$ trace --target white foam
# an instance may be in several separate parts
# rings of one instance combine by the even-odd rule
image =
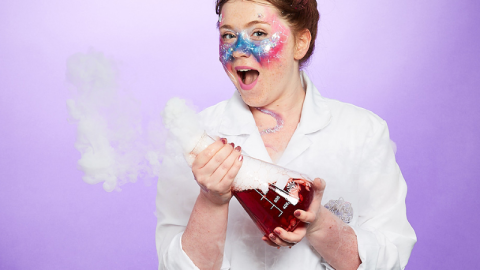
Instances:
[[[280,189],[284,189],[288,181],[293,178],[298,179],[310,179],[306,176],[301,174],[273,164],[265,162],[248,156],[244,156],[243,164],[236,177],[233,186],[234,190],[241,191],[252,189],[260,189],[265,195],[268,191],[270,183]]]

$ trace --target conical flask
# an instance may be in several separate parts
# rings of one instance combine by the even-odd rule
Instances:
[[[309,207],[313,198],[312,180],[306,176],[297,172],[266,162],[244,155],[243,163],[233,183],[232,191],[233,195],[239,202],[257,226],[265,235],[269,235],[277,227],[281,227],[288,231],[293,231],[301,223],[294,215],[294,211],[298,209],[305,210]],[[185,155],[188,163],[191,167],[196,156],[216,140],[204,133],[192,151]]]

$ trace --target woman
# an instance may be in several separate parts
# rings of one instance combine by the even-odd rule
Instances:
[[[220,49],[220,60],[237,90],[232,98],[207,109],[200,113],[208,133],[222,138],[200,153],[195,160],[192,167],[194,178],[201,188],[193,187],[192,178],[182,181],[179,176],[169,179],[174,184],[168,189],[159,181],[157,204],[160,215],[157,230],[157,245],[161,269],[400,269],[405,267],[416,239],[415,234],[407,220],[405,207],[406,185],[395,160],[385,122],[371,112],[346,104],[321,97],[309,79],[300,69],[313,53],[319,15],[314,0],[275,0],[261,1],[217,0],[217,11],[219,15]],[[304,223],[291,233],[276,227],[275,232],[262,238],[254,224],[232,196],[231,184],[242,164],[242,151],[250,156],[314,176],[322,176],[314,181],[315,198],[308,211],[296,210],[295,215]],[[344,212],[341,219],[323,206],[327,203],[345,209],[353,209],[353,213]],[[167,206],[173,203],[181,207],[174,210]],[[184,170],[185,165],[178,165],[179,171]]]

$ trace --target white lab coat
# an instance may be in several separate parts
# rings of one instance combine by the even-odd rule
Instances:
[[[362,263],[358,269],[404,269],[416,240],[415,232],[407,220],[405,201],[407,189],[405,181],[396,162],[386,123],[370,111],[348,104],[322,97],[307,76],[303,73],[303,79],[306,85],[306,95],[299,124],[277,165],[309,175],[312,179],[318,177],[324,179],[327,184],[321,205],[340,198],[352,204],[353,218],[349,224],[357,235],[359,253]],[[157,211],[159,216],[156,234],[156,240],[159,259],[159,269],[198,269],[181,248],[181,239],[199,190],[191,172],[180,152],[163,157],[163,173],[158,182]],[[230,204],[225,251],[222,269],[242,270],[271,269],[300,269],[304,270],[333,269],[309,244],[305,238],[291,249],[285,248],[277,249],[267,245],[261,240],[262,234],[234,197]],[[241,146],[244,154],[269,162],[271,161],[249,109],[236,92],[232,98],[208,108],[200,113],[207,131],[210,135],[224,137],[229,141]],[[169,144],[167,151],[174,152],[173,144]]]

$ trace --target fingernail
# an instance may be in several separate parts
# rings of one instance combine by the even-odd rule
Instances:
[[[296,217],[300,217],[301,214],[300,211],[295,211],[294,214]]]
[[[279,235],[282,233],[280,231],[275,229],[274,232],[275,234]]]
[[[276,236],[273,234],[271,234],[270,237],[272,240],[276,240]]]
[[[224,138],[219,139],[221,140],[223,144],[226,144],[227,142],[228,141]]]
[[[230,144],[234,149],[235,147],[234,143],[230,143]]]
[[[240,161],[244,160],[243,159],[243,155],[240,155],[238,159]]]
[[[242,147],[239,146],[235,147],[235,149],[236,151],[241,152],[241,148]]]

